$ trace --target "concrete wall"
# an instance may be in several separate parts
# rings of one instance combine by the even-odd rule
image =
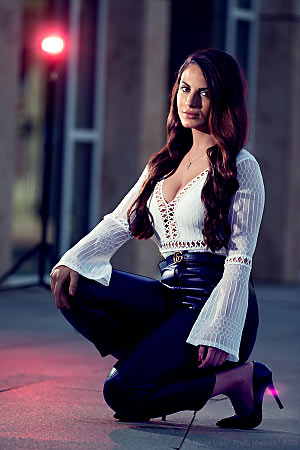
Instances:
[[[107,45],[107,50],[105,134],[101,206],[102,204],[102,215],[112,210],[120,201],[135,182],[145,166],[150,156],[163,147],[165,139],[165,128],[168,105],[168,61],[169,23],[170,17],[168,0],[145,0],[137,2],[133,0],[111,0],[109,3]],[[140,241],[132,240],[117,252],[112,261],[115,268],[151,275],[155,275],[156,267],[153,261],[159,258],[158,251],[152,241]]]
[[[11,263],[11,234],[12,212],[12,189],[14,177],[15,149],[17,91],[20,35],[21,27],[21,6],[19,0],[1,0],[0,7],[0,94],[1,101],[0,116],[0,226],[0,235],[1,239],[0,254],[0,274],[6,271],[9,267]]]
[[[257,278],[286,281],[299,281],[300,277],[300,166],[299,162],[300,118],[300,2],[296,1],[262,0],[261,4],[258,58],[256,120],[256,131],[255,154],[261,163],[266,187],[266,206],[259,241],[255,258],[255,269],[254,274]]]

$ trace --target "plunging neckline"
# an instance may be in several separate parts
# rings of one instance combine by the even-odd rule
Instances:
[[[166,205],[170,205],[175,202],[179,200],[185,192],[189,191],[190,188],[207,174],[209,170],[209,167],[205,169],[202,172],[197,175],[179,190],[171,201],[168,202],[165,198],[163,191],[163,185],[166,178],[165,175],[163,178],[160,183],[161,197]]]

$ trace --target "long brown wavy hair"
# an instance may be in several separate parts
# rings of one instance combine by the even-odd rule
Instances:
[[[237,61],[227,52],[216,49],[208,49],[192,53],[180,67],[176,81],[172,90],[170,110],[167,121],[167,138],[166,145],[157,153],[152,156],[148,163],[149,175],[144,183],[137,198],[130,207],[127,215],[131,233],[138,239],[149,239],[153,234],[153,219],[147,207],[147,202],[157,182],[164,176],[170,176],[175,172],[184,156],[190,149],[193,142],[191,129],[183,127],[179,118],[176,99],[182,74],[190,65],[195,64],[199,66],[206,80],[211,106],[208,124],[209,132],[214,138],[217,144],[207,149],[207,154],[209,161],[209,172],[201,194],[201,199],[206,209],[206,216],[204,221],[203,238],[205,245],[213,252],[223,247],[227,248],[231,232],[228,215],[232,197],[239,187],[237,178],[236,159],[237,154],[245,144],[248,136],[248,116],[246,104],[247,82]]]

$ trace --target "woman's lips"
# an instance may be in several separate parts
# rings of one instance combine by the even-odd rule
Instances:
[[[199,114],[194,113],[186,111],[183,112],[183,113],[186,117],[191,119],[195,119],[199,117]]]

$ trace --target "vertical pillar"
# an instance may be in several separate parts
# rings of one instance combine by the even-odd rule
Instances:
[[[1,100],[0,115],[0,224],[0,234],[1,238],[0,255],[0,274],[6,271],[9,267],[11,263],[11,235],[12,213],[12,190],[14,177],[15,159],[16,112],[17,100],[18,67],[19,55],[20,33],[21,5],[20,0],[2,0],[0,6],[0,96]]]
[[[299,161],[300,123],[300,49],[299,45],[300,31],[300,11],[299,2],[274,0],[265,0],[260,3],[260,35],[258,57],[256,120],[256,131],[255,154],[261,163],[266,187],[266,206],[257,251],[255,257],[254,275],[258,278],[283,281],[299,281],[300,277],[300,166]]]
[[[165,138],[165,127],[168,104],[168,90],[167,85],[168,71],[169,11],[169,0],[145,0],[137,2],[133,0],[111,0],[108,4],[106,79],[106,92],[104,122],[104,152],[102,164],[103,171],[102,184],[102,214],[111,211],[120,201],[137,179],[150,156],[162,148]],[[146,274],[153,273],[156,246],[151,242],[137,242],[133,239],[112,258],[114,266],[122,269]],[[149,258],[149,250],[154,256]]]
[[[158,0],[145,0],[144,5],[144,24],[142,69],[141,86],[141,116],[139,150],[139,162],[141,169],[145,166],[150,156],[158,151],[165,145],[166,137],[166,121],[169,104],[169,84],[168,79],[170,40],[171,2]],[[157,271],[157,266],[154,260],[162,260],[157,247],[150,239],[146,241],[139,242],[135,256],[134,267],[135,272],[141,272],[151,276],[155,276]]]
[[[143,48],[143,20],[144,2],[132,0],[110,0],[108,4],[107,19],[107,37],[105,86],[104,139],[104,147],[102,165],[102,179],[101,204],[102,214],[109,212],[118,204],[137,179],[139,171],[139,146],[141,103],[141,64]],[[113,259],[113,266],[125,270],[132,270],[135,254],[132,242],[117,252]]]

